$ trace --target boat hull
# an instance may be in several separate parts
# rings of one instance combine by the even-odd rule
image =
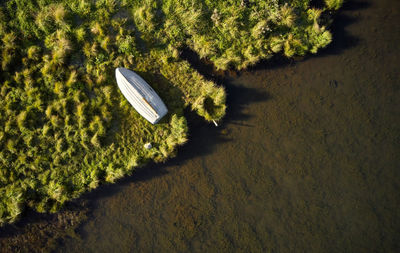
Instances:
[[[151,123],[156,124],[161,118],[167,114],[168,110],[164,103],[155,91],[151,87],[146,81],[133,71],[129,70],[125,68],[116,68],[116,78],[118,86],[124,96],[128,101],[135,109],[135,110]]]

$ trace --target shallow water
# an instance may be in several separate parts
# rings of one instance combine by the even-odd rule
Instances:
[[[349,1],[336,19],[334,25],[334,42],[329,48],[317,55],[291,64],[265,64],[236,76],[225,76],[223,82],[228,92],[229,110],[224,124],[218,128],[203,123],[192,115],[190,142],[179,150],[177,157],[162,165],[153,165],[114,185],[104,187],[88,195],[95,207],[90,218],[79,231],[81,239],[67,239],[60,251],[77,252],[230,252],[234,251],[249,252],[354,252],[395,251],[400,248],[399,141],[400,103],[399,99],[400,29],[400,0]]]

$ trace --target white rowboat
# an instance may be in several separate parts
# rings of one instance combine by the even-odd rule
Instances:
[[[140,114],[146,119],[153,124],[156,124],[161,118],[167,114],[168,110],[164,103],[158,95],[145,80],[144,80],[137,74],[135,72],[121,67],[116,69],[116,78],[118,86],[125,97],[129,102],[136,110]]]

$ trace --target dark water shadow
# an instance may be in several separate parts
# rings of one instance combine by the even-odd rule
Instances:
[[[322,57],[328,55],[335,55],[342,54],[345,50],[353,48],[360,44],[362,42],[361,39],[354,36],[349,33],[345,28],[349,26],[360,21],[358,17],[357,12],[361,10],[366,9],[371,7],[371,3],[365,2],[354,1],[349,0],[344,2],[343,6],[337,13],[333,14],[333,21],[329,26],[328,24],[328,28],[332,33],[332,41],[326,48],[319,50],[316,55],[312,55],[311,57]],[[327,15],[331,15],[328,12]]]
[[[40,213],[30,210],[26,210],[24,213],[22,218],[16,222],[12,224],[7,224],[1,227],[0,228],[0,239],[14,236],[23,232],[22,230],[26,225],[34,223],[45,220],[49,221],[53,220],[53,214],[44,214]]]
[[[220,71],[216,70],[212,62],[200,58],[198,54],[189,48],[184,48],[181,52],[181,58],[189,62],[193,68],[197,70],[201,74],[208,80],[212,81],[218,85],[225,88],[227,95],[227,99],[226,103],[227,107],[226,115],[223,119],[222,128],[226,123],[240,124],[235,121],[243,121],[248,120],[253,116],[243,113],[243,109],[250,104],[269,100],[272,97],[265,91],[261,91],[257,89],[232,84],[233,77],[234,78],[241,74],[236,70]],[[240,123],[241,125],[250,126],[244,123]]]
[[[245,123],[254,116],[250,115],[252,114],[244,113],[244,109],[250,104],[264,102],[272,98],[270,94],[265,91],[262,91],[234,85],[227,83],[225,87],[228,95],[226,116],[224,119],[224,124],[234,124],[248,127],[252,127],[252,125]]]

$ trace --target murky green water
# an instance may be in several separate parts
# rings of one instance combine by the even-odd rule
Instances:
[[[60,250],[78,252],[272,252],[393,252],[400,248],[400,186],[399,138],[400,128],[399,70],[400,66],[400,0],[350,1],[334,22],[335,40],[331,48],[319,55],[296,63],[261,67],[225,80],[230,108],[224,125],[216,128],[212,125],[206,125],[195,119],[191,120],[192,133],[188,144],[180,149],[178,157],[163,165],[154,165],[115,185],[105,187],[88,195],[95,204],[92,216],[80,230],[81,240],[68,239]]]

